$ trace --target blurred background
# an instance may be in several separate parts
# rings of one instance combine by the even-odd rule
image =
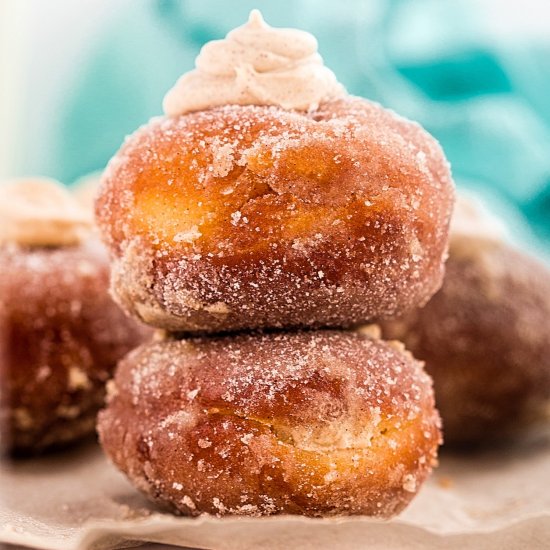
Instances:
[[[550,253],[550,0],[231,0],[0,0],[0,178],[28,175],[47,175],[71,184],[88,173],[102,170],[125,136],[152,116],[161,114],[162,98],[178,77],[191,68],[202,43],[225,35],[229,29],[244,23],[251,8],[259,7],[270,25],[301,27],[317,35],[322,56],[350,92],[376,100],[425,126],[443,144],[459,188],[475,191],[507,221],[518,241],[548,257]]]

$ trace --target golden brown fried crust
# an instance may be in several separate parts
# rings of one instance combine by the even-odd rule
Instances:
[[[482,444],[526,434],[528,429],[548,420],[550,413],[550,274],[547,268],[533,259],[498,241],[462,235],[453,237],[443,287],[425,307],[399,320],[383,324],[384,337],[402,339],[415,356],[426,361],[426,369],[433,376],[437,403],[442,416],[446,443],[452,445]]]
[[[274,107],[227,106],[170,119],[155,119],[132,135],[110,163],[102,182],[96,206],[97,221],[114,256],[113,293],[125,309],[144,321],[166,329],[191,332],[218,332],[251,328],[345,326],[375,318],[394,316],[425,302],[440,286],[454,191],[446,160],[439,146],[423,129],[364,99],[350,98],[326,103],[313,113],[288,112]]]
[[[33,452],[64,444],[94,432],[95,414],[103,403],[105,382],[110,377],[117,361],[127,352],[141,343],[151,331],[125,316],[108,295],[109,267],[107,254],[100,244],[91,242],[80,246],[56,248],[26,249],[14,246],[0,247],[0,396],[0,446],[3,451]]]
[[[401,511],[412,498],[435,463],[440,434],[439,417],[434,407],[431,381],[417,360],[389,344],[352,332],[316,331],[171,340],[140,346],[119,364],[106,409],[99,413],[98,429],[105,452],[138,488],[154,500],[184,514],[261,515],[288,513],[316,516],[358,513],[387,518]]]

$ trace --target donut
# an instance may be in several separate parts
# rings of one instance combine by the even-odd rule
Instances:
[[[291,328],[343,327],[379,318],[392,318],[426,302],[441,284],[453,195],[453,186],[447,162],[437,142],[420,127],[365,99],[350,96],[322,103],[318,108],[303,113],[273,106],[227,105],[174,117],[155,118],[131,136],[112,159],[102,179],[96,204],[96,218],[103,238],[113,257],[113,294],[124,310],[146,323],[168,330],[195,334],[265,328]]]
[[[33,453],[67,444],[94,432],[96,413],[103,404],[105,385],[119,359],[150,335],[150,329],[127,317],[108,295],[110,269],[107,251],[99,241],[80,232],[85,226],[85,214],[79,217],[68,193],[55,183],[31,180],[14,182],[0,187],[0,355],[0,450],[4,453]]]
[[[194,516],[199,514],[256,516],[295,513],[308,516],[365,515],[386,518],[400,512],[414,496],[436,462],[436,452],[440,440],[439,417],[435,409],[431,381],[418,361],[400,347],[351,331],[308,331],[257,333],[180,339],[170,334],[165,339],[140,346],[121,361],[113,381],[109,383],[107,407],[98,415],[98,432],[105,453],[139,490],[156,502],[178,513]]]
[[[517,250],[494,234],[476,233],[475,229],[465,233],[453,231],[443,287],[425,307],[412,312],[397,320],[381,323],[384,337],[401,339],[416,358],[426,361],[426,370],[433,377],[437,404],[442,416],[446,446],[468,447],[507,442],[546,431],[550,424],[550,270],[532,256]]]

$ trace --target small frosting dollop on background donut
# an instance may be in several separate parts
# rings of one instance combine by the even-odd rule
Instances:
[[[92,222],[89,216],[64,186],[54,180],[36,177],[0,182],[0,245],[10,243],[31,246],[58,246],[78,244],[90,234]]]

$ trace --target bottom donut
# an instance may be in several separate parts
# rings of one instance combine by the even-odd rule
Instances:
[[[339,331],[296,332],[186,339],[167,339],[141,346],[123,359],[110,386],[108,405],[99,415],[98,428],[103,449],[118,468],[143,492],[155,501],[185,515],[214,514],[219,516],[231,514],[253,516],[287,513],[314,516],[358,514],[387,518],[399,513],[413,497],[435,464],[440,440],[440,421],[434,403],[431,380],[420,363],[398,346],[359,333]]]

